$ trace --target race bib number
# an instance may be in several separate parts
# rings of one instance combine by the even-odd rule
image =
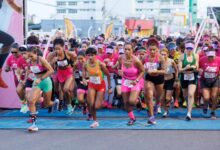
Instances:
[[[109,62],[108,61],[107,66],[111,67],[109,66],[113,66],[113,62]]]
[[[132,80],[128,80],[126,79],[125,78],[124,83],[123,85],[127,87],[132,88],[133,87],[132,82]]]
[[[195,80],[195,77],[193,73],[189,74],[184,74],[184,80],[186,81],[190,81]]]
[[[30,68],[31,72],[36,73],[37,73],[41,72],[40,68],[37,66],[31,66]]]
[[[94,84],[101,84],[101,80],[100,77],[96,77],[92,76],[91,78],[90,76],[90,82]]]
[[[75,72],[75,79],[79,79],[80,77],[80,76],[79,72]]]
[[[215,73],[211,73],[205,72],[204,75],[205,78],[210,79],[217,77],[216,76],[216,74]]]
[[[144,67],[150,71],[156,71],[157,69],[157,63],[154,63],[149,62],[145,63]]]
[[[29,79],[34,80],[35,78],[35,77],[34,73],[30,73],[28,76]]]
[[[67,60],[63,60],[65,61],[59,61],[57,62],[58,66],[63,67],[68,65],[68,64]]]
[[[118,84],[122,84],[122,79],[119,79],[117,80]]]

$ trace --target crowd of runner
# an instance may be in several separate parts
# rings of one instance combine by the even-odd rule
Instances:
[[[2,68],[3,62],[1,62],[1,70],[6,72],[13,71],[16,90],[22,104],[20,111],[22,113],[30,113],[30,117],[27,122],[31,124],[28,131],[37,131],[38,128],[36,124],[38,109],[36,104],[41,103],[40,108],[48,108],[48,113],[59,111],[65,111],[67,115],[71,115],[76,108],[82,110],[83,115],[88,115],[87,120],[92,121],[91,128],[95,128],[99,126],[99,122],[96,114],[96,110],[103,108],[107,109],[120,108],[125,110],[128,114],[129,120],[127,125],[131,126],[135,124],[136,120],[133,110],[136,109],[140,111],[146,110],[147,124],[156,124],[156,114],[161,113],[164,118],[169,117],[169,112],[170,108],[187,107],[186,121],[190,121],[192,118],[191,114],[194,107],[201,107],[205,115],[211,110],[210,117],[216,119],[216,111],[220,94],[220,81],[219,77],[220,69],[220,41],[216,36],[204,35],[196,49],[193,37],[181,38],[173,38],[169,37],[164,39],[156,35],[144,38],[117,38],[110,40],[105,40],[104,34],[92,39],[83,39],[79,42],[74,39],[65,40],[64,38],[58,37],[54,38],[50,43],[46,40],[41,41],[34,35],[27,38],[27,45],[20,45],[16,43],[11,45],[11,55],[7,58],[5,68]],[[1,87],[7,87],[7,83],[1,82]]]

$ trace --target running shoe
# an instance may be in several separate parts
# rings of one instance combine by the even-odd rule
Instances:
[[[177,98],[174,103],[174,107],[177,108],[179,108],[179,103]]]
[[[20,111],[20,112],[25,114],[26,113],[29,111],[28,105],[26,104],[22,104]]]
[[[99,127],[99,122],[98,121],[94,121],[90,126],[90,128],[95,128]]]
[[[136,120],[134,119],[130,119],[127,124],[129,126],[131,126],[135,124]]]
[[[150,124],[155,125],[156,124],[156,120],[154,116],[151,116],[148,120],[147,124]]]
[[[67,109],[66,114],[68,115],[72,115],[73,113],[73,109],[72,105],[67,105]]]
[[[107,107],[108,109],[112,109],[113,108],[111,103],[108,103]]]
[[[168,111],[164,111],[163,115],[162,116],[163,118],[167,118],[168,114]]]
[[[210,113],[211,117],[212,120],[216,120],[217,119],[216,115],[214,111],[213,111]]]
[[[191,115],[190,113],[187,113],[186,119],[187,121],[191,121],[192,120]]]
[[[158,114],[161,114],[162,113],[161,108],[159,105],[157,110]]]
[[[187,107],[187,103],[185,99],[183,105],[183,107],[187,108],[185,107]]]
[[[106,101],[103,102],[103,107],[106,108],[107,108],[108,104],[110,104]]]
[[[34,122],[28,129],[29,132],[37,132],[38,130],[38,128],[35,124]]]

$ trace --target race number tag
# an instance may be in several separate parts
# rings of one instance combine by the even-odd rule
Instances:
[[[79,79],[80,77],[80,76],[79,72],[75,72],[75,79]]]
[[[216,76],[216,74],[215,73],[211,73],[205,72],[204,75],[205,78],[210,79],[217,77]]]
[[[157,63],[154,63],[149,62],[145,63],[144,67],[150,71],[156,71],[157,69]]]
[[[39,67],[40,66],[31,66],[30,68],[31,72],[36,73],[40,73],[41,71]]]
[[[75,74],[75,79],[79,79],[82,75],[82,71],[76,71]]]
[[[111,67],[109,66],[113,66],[113,62],[109,62],[108,61],[107,66]]]
[[[117,80],[118,84],[122,84],[122,79],[119,79]]]
[[[132,88],[134,86],[130,83],[132,83],[132,80],[128,80],[126,79],[125,78],[124,83],[123,85],[127,87]]]
[[[189,81],[195,80],[195,78],[194,73],[190,73],[192,74],[184,74],[184,80]]]
[[[34,73],[30,73],[28,76],[29,79],[34,80],[35,78],[35,77]]]
[[[101,82],[100,77],[91,76],[90,78],[90,82],[94,84],[101,84]]]
[[[57,61],[58,66],[63,67],[68,65],[68,64],[67,60],[63,60],[65,61]]]

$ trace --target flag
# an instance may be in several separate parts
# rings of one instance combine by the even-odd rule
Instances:
[[[69,38],[73,36],[74,26],[71,20],[67,18],[65,18],[64,21],[65,21],[66,33],[67,38]]]
[[[112,23],[111,23],[107,26],[106,30],[105,37],[107,40],[111,35],[113,30],[114,24]]]

